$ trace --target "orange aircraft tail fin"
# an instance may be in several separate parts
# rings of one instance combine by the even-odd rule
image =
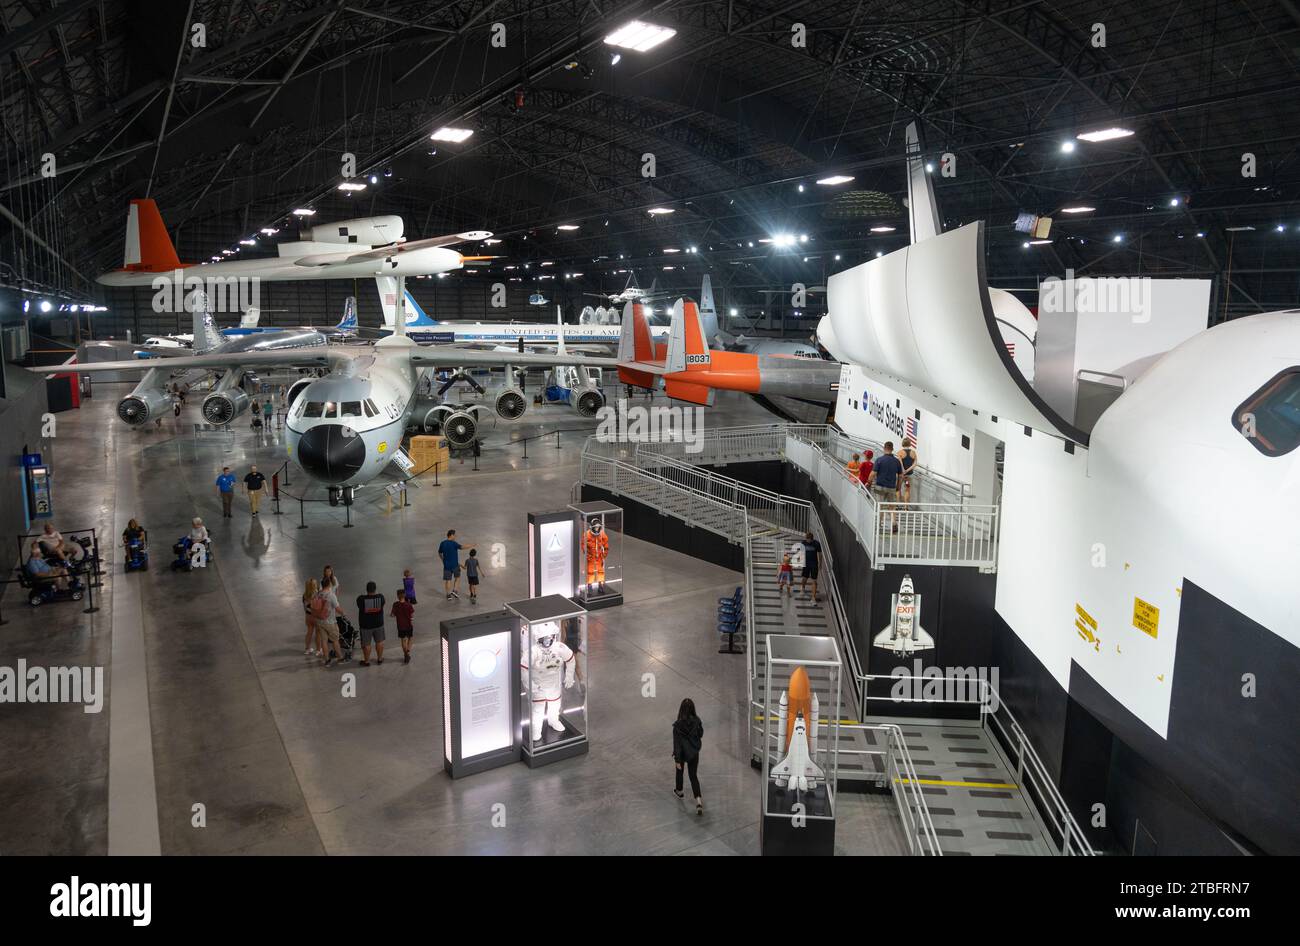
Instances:
[[[153,199],[132,199],[130,203],[126,230],[123,268],[130,271],[145,272],[168,272],[182,267],[156,204]]]

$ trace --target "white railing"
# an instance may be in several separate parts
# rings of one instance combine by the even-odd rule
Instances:
[[[974,692],[965,696],[949,697],[932,696],[916,697],[899,695],[900,686],[910,693],[926,693],[934,688],[932,678],[898,674],[894,675],[869,675],[859,678],[866,694],[867,715],[871,715],[871,704],[886,704],[878,710],[878,715],[890,716],[887,706],[903,703],[940,707],[968,708],[972,718],[977,715],[980,726],[1014,772],[1017,786],[1028,800],[1056,853],[1062,855],[1094,856],[1095,852],[1077,823],[1029,739],[992,684],[982,678],[961,681]],[[888,695],[875,695],[872,691],[872,681],[888,689]],[[933,714],[940,719],[953,716],[952,709],[940,709]]]
[[[737,544],[742,544],[750,529],[745,507],[734,504],[729,504],[715,497],[665,479],[623,460],[588,452],[584,449],[580,465],[580,481],[616,494],[628,496],[656,509],[673,515],[692,525],[718,534]]]
[[[807,532],[811,505],[808,501],[773,492],[696,466],[689,462],[658,453],[656,444],[640,445],[636,452],[635,465],[666,480],[714,497],[725,503],[744,506],[753,520],[780,530],[802,533]]]

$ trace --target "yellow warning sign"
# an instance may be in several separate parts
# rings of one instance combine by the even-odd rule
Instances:
[[[1076,612],[1075,627],[1080,637],[1086,642],[1094,645],[1094,649],[1098,648],[1100,641],[1095,632],[1098,626],[1096,621],[1080,604],[1076,603]]]
[[[1159,608],[1139,598],[1135,597],[1134,602],[1133,625],[1153,638],[1157,638],[1159,617]]]

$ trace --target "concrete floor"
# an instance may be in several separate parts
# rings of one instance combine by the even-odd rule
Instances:
[[[411,491],[411,507],[388,512],[378,489],[364,491],[352,511],[355,528],[343,528],[343,510],[309,502],[302,530],[295,503],[253,519],[240,503],[232,520],[222,520],[213,481],[223,464],[242,474],[253,460],[268,474],[284,454],[278,433],[257,437],[237,422],[234,445],[192,443],[189,425],[199,418],[194,400],[179,423],[132,431],[116,420],[113,408],[128,386],[103,384],[80,411],[58,415],[54,522],[62,529],[97,527],[111,548],[129,516],[140,518],[154,540],[151,570],[126,575],[115,551],[93,616],[71,602],[31,609],[12,592],[5,597],[0,665],[104,666],[110,689],[103,713],[87,714],[74,705],[0,704],[0,854],[93,854],[160,851],[165,854],[291,853],[494,854],[755,854],[758,849],[758,783],[745,734],[745,660],[717,653],[713,603],[740,581],[739,573],[636,540],[625,541],[626,605],[590,617],[591,754],[536,770],[517,764],[453,782],[442,772],[438,622],[475,606],[442,600],[435,547],[449,527],[484,549],[504,543],[506,566],[485,571],[483,608],[525,596],[525,512],[566,506],[576,474],[581,433],[529,445],[529,459],[507,437],[582,424],[562,410],[491,431],[479,467],[456,463],[440,483]],[[303,654],[302,585],[328,561],[338,572],[345,608],[371,579],[390,597],[405,567],[414,569],[420,593],[414,661],[404,667],[391,625],[386,664],[328,670]],[[707,726],[701,770],[707,812],[698,818],[671,794],[670,724],[684,696],[693,697]],[[904,841],[889,797],[841,795],[837,851],[858,854],[901,854]],[[216,539],[213,567],[186,575],[168,570],[169,548],[194,513],[204,516]],[[740,396],[722,399],[707,417],[713,425],[771,422],[771,416]],[[342,695],[344,674],[356,674],[356,696]],[[655,675],[655,697],[643,697],[646,673]],[[493,827],[493,808],[505,805],[505,826]],[[202,805],[207,825],[196,828],[196,806]]]

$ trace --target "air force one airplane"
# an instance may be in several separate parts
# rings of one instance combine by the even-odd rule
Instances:
[[[283,349],[257,348],[257,336],[250,336],[254,347],[168,358],[167,368],[224,371],[223,380],[209,397],[227,396],[237,400],[237,377],[244,371],[277,366],[325,370],[323,377],[298,381],[288,392],[289,407],[286,425],[288,454],[315,480],[329,487],[332,495],[366,484],[400,454],[403,435],[409,426],[438,418],[447,435],[467,417],[470,430],[475,426],[472,417],[462,409],[419,394],[424,375],[439,368],[497,367],[506,363],[515,368],[566,366],[613,367],[614,360],[559,352],[552,354],[513,352],[507,354],[467,349],[420,347],[401,330],[370,345],[326,345],[323,336],[318,343]],[[58,370],[81,373],[140,368],[138,360],[63,366]],[[49,374],[49,368],[33,370]],[[159,385],[159,397],[167,397]]]
[[[377,271],[393,276],[432,275],[464,268],[464,264],[492,258],[481,256],[465,256],[449,247],[457,244],[482,241],[492,236],[490,231],[471,231],[419,240],[405,241],[402,217],[387,215],[360,218],[313,226],[308,233],[308,239],[276,243],[277,257],[182,264],[175,250],[157,206],[152,199],[131,200],[127,219],[123,267],[100,274],[96,281],[108,286],[153,286],[158,278],[172,276],[177,279],[255,278],[269,280],[310,280],[330,278],[371,278]]]
[[[619,325],[583,324],[561,324],[497,322],[437,321],[431,318],[407,289],[404,293],[406,316],[406,335],[419,344],[442,344],[463,343],[514,346],[520,344],[557,345],[561,339],[567,344],[600,344],[608,346],[611,351],[617,347],[621,329]],[[376,279],[384,318],[383,332],[393,333],[397,301],[396,278],[379,275]],[[667,339],[667,326],[658,326],[651,330],[658,341]]]

